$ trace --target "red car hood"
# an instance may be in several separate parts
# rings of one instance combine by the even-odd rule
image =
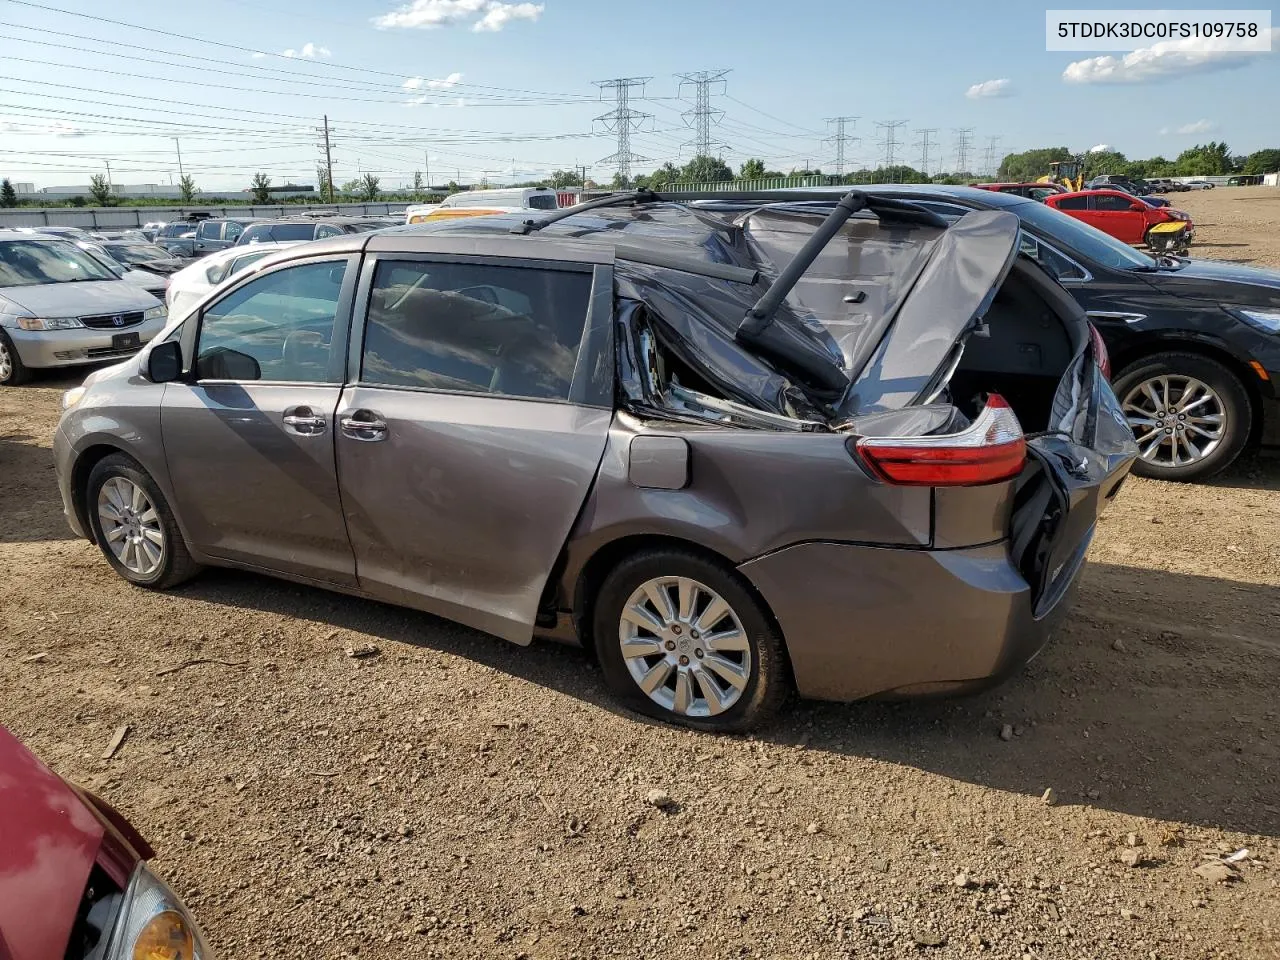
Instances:
[[[79,795],[0,726],[0,960],[59,960],[63,957],[79,903],[106,829],[101,821]]]

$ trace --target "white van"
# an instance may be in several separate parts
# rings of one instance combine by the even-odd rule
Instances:
[[[421,223],[439,219],[537,210],[542,211],[555,210],[561,205],[555,189],[545,187],[528,188],[490,189],[465,191],[451,195],[438,204],[426,204],[411,206],[406,210],[406,224]]]

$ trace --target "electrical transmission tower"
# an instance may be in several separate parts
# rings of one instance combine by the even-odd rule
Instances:
[[[916,144],[920,149],[920,169],[926,176],[930,176],[931,148],[937,145],[931,138],[938,132],[938,128],[923,128],[916,131],[920,138]]]
[[[878,142],[884,150],[883,167],[894,167],[897,159],[896,151],[899,144],[897,137],[897,130],[906,125],[907,121],[885,121],[876,123],[877,128],[883,131],[882,138]]]
[[[652,115],[630,108],[630,99],[633,91],[639,91],[642,95],[644,86],[652,77],[631,77],[596,82],[601,99],[606,99],[606,92],[612,92],[615,100],[615,109],[596,118],[595,122],[602,123],[607,131],[615,133],[617,137],[617,148],[615,153],[598,161],[615,167],[620,178],[629,183],[631,179],[631,165],[633,161],[642,161],[650,159],[634,154],[631,149],[631,135],[646,119],[651,119]]]
[[[846,146],[859,142],[861,138],[846,133],[846,127],[852,127],[859,118],[851,116],[843,116],[825,119],[826,124],[834,126],[834,135],[822,142],[834,144],[835,148],[835,166],[837,175],[841,176],[845,173],[846,153]]]
[[[956,173],[970,172],[968,168],[969,162],[969,152],[971,145],[970,138],[975,128],[969,128],[957,128],[953,131],[956,139]]]
[[[720,141],[714,140],[711,135],[712,126],[719,123],[725,112],[711,107],[710,102],[714,87],[718,87],[716,93],[722,96],[728,86],[724,78],[730,70],[722,70],[702,71],[675,75],[680,81],[678,95],[683,97],[686,87],[694,87],[694,106],[682,114],[687,124],[695,129],[695,138],[681,146],[694,146],[695,156],[711,156],[713,147],[726,146]]]
[[[1002,138],[998,135],[987,137],[987,144],[984,151],[984,173],[989,176],[994,175],[997,167],[995,160],[998,142]]]

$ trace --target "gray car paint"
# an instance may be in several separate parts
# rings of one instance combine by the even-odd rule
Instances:
[[[1000,674],[1033,654],[1043,642],[1085,555],[1097,512],[1132,462],[1132,441],[1104,381],[1087,373],[1084,353],[1063,377],[1062,431],[1032,455],[1040,470],[1075,472],[1077,487],[1066,492],[1072,529],[1058,535],[1050,586],[1033,609],[1033,588],[1013,565],[1006,541],[1015,481],[947,493],[881,484],[860,467],[843,434],[776,432],[648,419],[583,404],[557,404],[352,385],[342,391],[329,422],[362,408],[382,414],[391,432],[385,443],[364,443],[332,433],[294,454],[281,455],[279,415],[301,397],[290,384],[270,403],[235,384],[243,399],[215,410],[183,384],[147,385],[127,363],[94,382],[84,403],[65,414],[54,446],[60,483],[69,512],[83,516],[74,485],[87,473],[81,455],[103,442],[136,455],[170,500],[198,561],[253,566],[439,612],[517,642],[526,642],[547,604],[584,622],[596,559],[627,543],[674,542],[712,553],[733,564],[764,600],[782,628],[802,694],[839,699],[968,683]],[[288,263],[315,253],[367,250],[611,263],[611,255],[597,243],[396,233],[328,240],[292,251]],[[630,443],[638,436],[682,439],[646,451],[652,458],[687,457],[687,485],[674,490],[661,461],[646,465],[661,485],[645,486],[647,471],[631,472]],[[258,496],[240,519],[245,544],[230,548],[216,539],[220,518]],[[352,586],[336,532],[339,515],[346,520],[356,576]],[[202,422],[168,421],[170,411],[195,411]],[[185,356],[194,348],[194,321],[182,332]],[[161,408],[173,445],[161,448]],[[300,502],[284,517],[276,512],[288,496]],[[342,502],[331,502],[331,464]],[[183,504],[199,483],[199,507]],[[221,297],[259,273],[252,268]],[[271,549],[249,543],[255,537],[272,540]],[[1093,402],[1081,404],[1083,383]],[[1071,461],[1090,442],[1082,463]]]
[[[123,280],[108,280],[50,283],[12,287],[0,287],[0,322],[5,326],[16,326],[17,317],[76,317],[142,311],[161,305],[160,301],[137,285]]]

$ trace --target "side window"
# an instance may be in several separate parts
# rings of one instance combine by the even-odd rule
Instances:
[[[1019,251],[1037,262],[1047,269],[1059,280],[1084,280],[1086,275],[1082,268],[1052,247],[1043,243],[1033,236],[1024,232],[1020,234]]]
[[[1128,197],[1108,195],[1100,195],[1095,197],[1095,209],[1105,211],[1122,211],[1127,212],[1131,210],[1133,200]]]
[[[340,291],[346,268],[345,261],[330,261],[293,266],[253,279],[208,307],[203,313],[196,354],[197,379],[282,381],[312,383],[341,382],[341,343],[335,346],[333,334]]]
[[[273,251],[267,250],[262,251],[238,257],[232,261],[227,276],[234,275],[267,255]]]
[[[1088,196],[1077,196],[1073,197],[1067,197],[1057,202],[1055,205],[1059,210],[1084,210],[1088,208]]]
[[[342,231],[331,225],[325,224],[321,224],[317,226],[315,234],[316,238],[332,237],[341,235]]]
[[[239,238],[244,231],[244,227],[239,223],[232,221],[228,221],[225,225],[225,232],[224,239],[234,242]]]
[[[567,400],[588,311],[592,278],[591,273],[475,264],[382,261],[378,266],[372,289],[364,340],[361,378],[364,383],[498,395],[530,399]]]
[[[215,240],[220,238],[221,223],[209,221],[201,221],[196,236],[201,239],[211,240]]]

